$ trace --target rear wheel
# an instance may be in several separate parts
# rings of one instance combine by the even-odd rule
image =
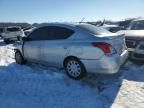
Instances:
[[[25,61],[23,57],[19,51],[16,51],[15,53],[15,57],[16,63],[20,64],[21,65],[25,64]]]
[[[77,80],[83,78],[86,74],[86,70],[84,66],[80,60],[76,58],[70,58],[66,60],[64,64],[64,67],[66,72],[69,77]]]

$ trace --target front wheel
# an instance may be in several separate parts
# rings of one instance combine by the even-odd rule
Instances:
[[[15,57],[16,63],[20,64],[21,65],[25,64],[25,61],[23,57],[19,51],[16,51],[15,53]]]
[[[71,59],[67,59],[64,64],[64,67],[66,72],[68,76],[72,78],[77,80],[83,78],[86,74],[86,70],[84,66],[80,60],[75,58],[69,58]]]

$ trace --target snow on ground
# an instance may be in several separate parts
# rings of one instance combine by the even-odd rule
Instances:
[[[14,52],[13,50],[16,44],[5,45],[1,40],[0,42],[0,108],[143,108],[144,104],[144,66],[138,66],[130,62],[129,62],[121,69],[119,74],[113,75],[98,75],[90,74],[82,80],[78,81],[73,80],[67,77],[62,69],[49,68],[41,66],[37,64],[31,64],[29,63],[25,65],[21,66],[15,63],[14,56]]]

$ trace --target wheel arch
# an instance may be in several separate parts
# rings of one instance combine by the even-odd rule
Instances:
[[[22,65],[26,63],[26,61],[23,56],[19,49],[14,49],[15,53],[15,59],[17,63]],[[17,62],[17,53],[19,53],[21,58],[21,62]]]
[[[23,55],[23,54],[21,50],[19,49],[14,49],[15,54],[17,51],[21,53],[22,57]]]
[[[85,66],[81,60],[79,60],[81,59],[75,56],[68,56],[64,59],[63,64],[63,65],[65,69],[65,71],[69,77],[74,79],[77,80],[78,80],[82,78],[87,75],[87,71]],[[66,61],[70,59],[75,59],[78,63],[79,61],[79,64],[81,68],[81,73],[78,77],[74,77],[70,75],[66,68],[67,65],[66,64],[67,62]]]
[[[72,56],[67,56],[63,61],[63,65],[65,68],[65,62],[69,59],[74,58],[80,61],[81,61],[78,57],[74,56],[70,55]]]
[[[22,52],[18,49],[14,49],[14,52],[18,52],[17,51],[21,53]]]

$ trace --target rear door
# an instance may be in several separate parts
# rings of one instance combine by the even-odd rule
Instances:
[[[48,41],[45,41],[44,44],[45,46],[43,47],[44,53],[43,60],[44,58],[45,62],[47,62],[49,66],[53,66],[62,67],[63,65],[63,61],[66,55],[69,51],[69,48],[71,44],[72,40],[66,39],[73,35],[74,31],[70,29],[64,27],[56,26],[51,26],[52,32],[49,38],[48,37]]]
[[[32,60],[36,62],[44,62],[44,49],[43,49],[45,45],[44,46],[45,42],[46,40],[47,42],[48,36],[49,36],[51,32],[49,28],[45,27],[40,27],[42,28],[39,28],[35,30],[28,36],[30,39],[30,41],[26,41],[24,44],[23,51],[24,49],[24,57],[29,60]]]

